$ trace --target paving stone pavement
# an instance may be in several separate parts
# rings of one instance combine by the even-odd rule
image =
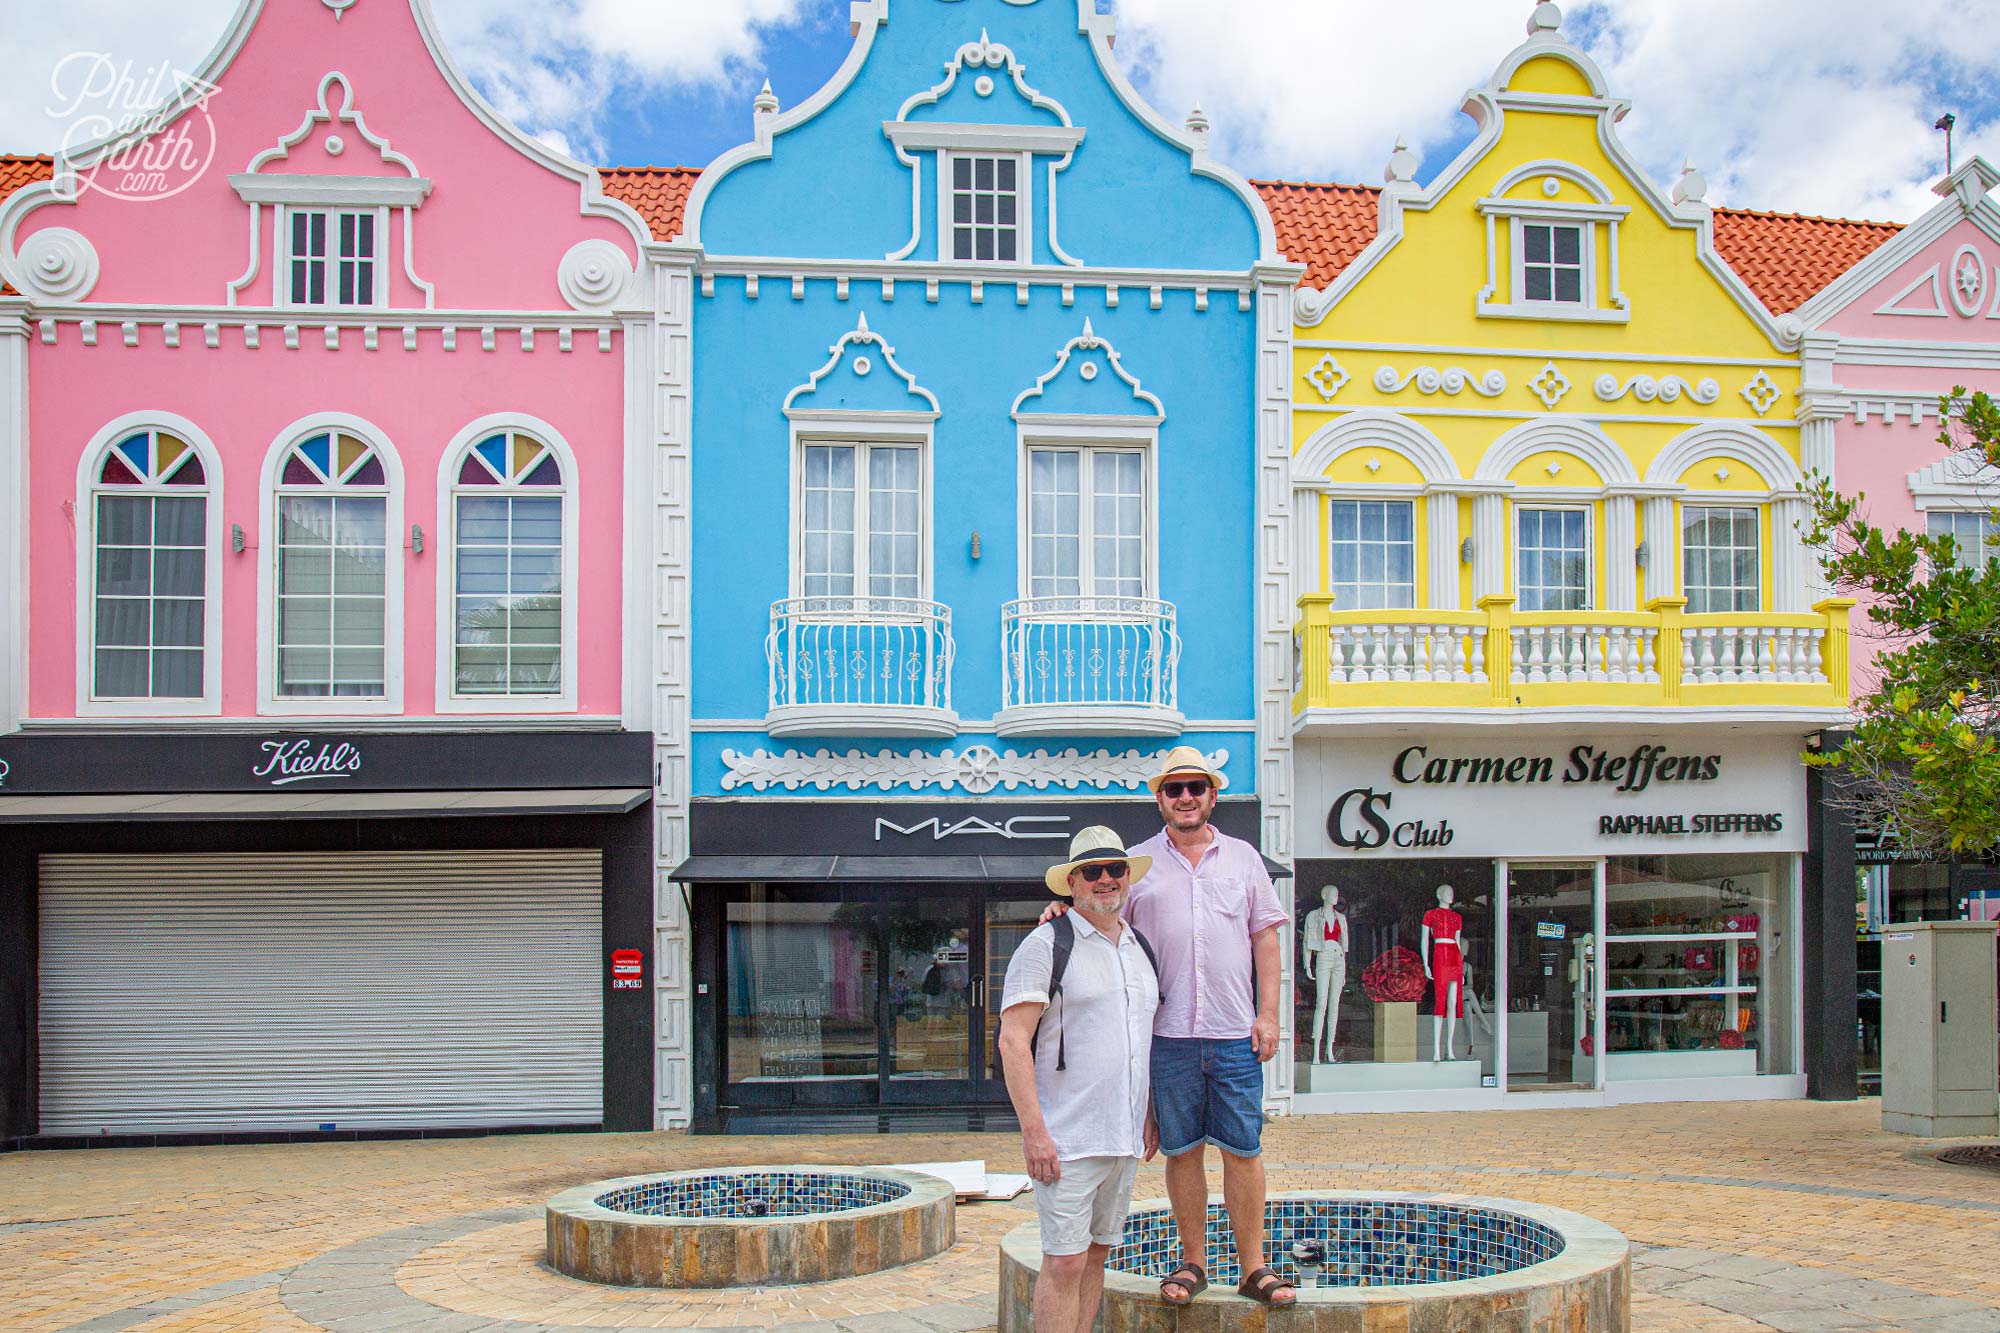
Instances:
[[[0,1331],[62,1333],[582,1333],[622,1327],[784,1327],[826,1333],[968,1333],[993,1326],[996,1238],[1032,1214],[1025,1202],[961,1207],[955,1247],[917,1266],[815,1287],[708,1293],[631,1292],[574,1282],[540,1266],[540,1202],[579,1181],[644,1172],[751,1163],[878,1163],[984,1157],[994,1170],[1020,1170],[1019,1140],[1004,1134],[707,1139],[658,1134],[537,1136],[382,1143],[28,1153],[0,1156]],[[1943,1166],[1912,1150],[1928,1145],[1880,1132],[1877,1102],[1848,1104],[1776,1103],[1310,1118],[1274,1122],[1265,1137],[1272,1188],[1371,1188],[1499,1194],[1577,1210],[1619,1227],[1634,1241],[1633,1324],[1642,1333],[2000,1332],[2000,1173]],[[1164,1193],[1158,1163],[1141,1170],[1140,1195]]]

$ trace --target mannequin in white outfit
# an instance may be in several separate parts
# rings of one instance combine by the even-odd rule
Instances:
[[[1320,907],[1308,912],[1302,930],[1306,976],[1315,982],[1316,999],[1312,1031],[1312,1063],[1321,1063],[1322,1040],[1324,1034],[1325,1062],[1333,1062],[1336,1047],[1340,995],[1344,987],[1350,938],[1347,916],[1342,909],[1339,887],[1330,884],[1322,889]]]

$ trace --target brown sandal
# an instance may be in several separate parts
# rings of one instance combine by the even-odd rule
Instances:
[[[1183,1261],[1179,1267],[1161,1281],[1161,1298],[1168,1306],[1187,1307],[1208,1286],[1209,1282],[1201,1265],[1192,1261]],[[1186,1297],[1176,1298],[1168,1294],[1166,1289],[1168,1285],[1178,1286],[1187,1292]]]
[[[1296,1293],[1294,1284],[1284,1279],[1268,1266],[1263,1266],[1244,1277],[1237,1288],[1238,1294],[1268,1306],[1287,1307],[1296,1303]],[[1276,1293],[1282,1290],[1293,1293],[1286,1299],[1276,1299]]]

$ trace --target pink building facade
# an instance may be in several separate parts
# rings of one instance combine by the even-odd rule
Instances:
[[[122,138],[70,155],[0,205],[0,403],[0,646],[0,907],[34,924],[0,1001],[0,1137],[331,1126],[550,1123],[653,1127],[653,1047],[646,989],[608,986],[610,947],[643,948],[652,928],[651,723],[644,670],[627,671],[627,622],[649,614],[643,574],[650,439],[633,424],[627,384],[648,368],[654,319],[644,218],[603,193],[598,172],[523,137],[481,102],[444,53],[423,0],[247,0],[199,80]],[[173,1073],[185,1053],[172,1028],[199,1005],[244,1041],[221,1040],[220,1107],[190,1106]],[[81,955],[107,948],[134,988],[118,1005],[157,1017],[118,1031]],[[353,1070],[375,1048],[399,1074],[387,1100]],[[305,981],[282,961],[304,949],[315,962]],[[282,1036],[275,1055],[248,1040],[259,1029]]]

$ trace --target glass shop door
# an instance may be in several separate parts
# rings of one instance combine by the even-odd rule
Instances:
[[[1505,969],[1504,974],[1508,1053],[1506,1087],[1509,1092],[1590,1089],[1600,1086],[1598,1053],[1603,1039],[1603,1002],[1598,941],[1603,909],[1601,862],[1504,862],[1500,868],[1506,883]]]

